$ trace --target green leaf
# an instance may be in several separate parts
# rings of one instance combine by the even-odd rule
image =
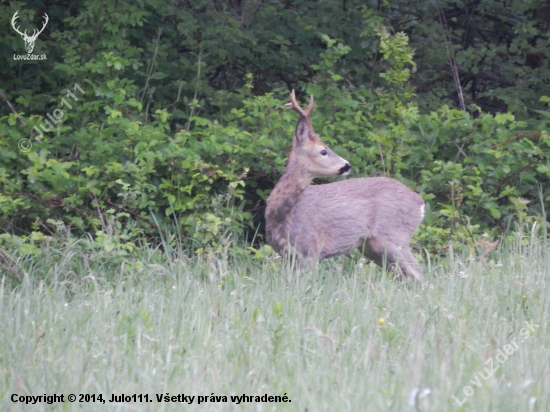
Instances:
[[[504,124],[508,122],[512,122],[515,120],[515,116],[512,114],[508,112],[506,113],[497,113],[495,116],[495,121],[499,124]]]
[[[489,211],[492,217],[496,219],[499,219],[501,217],[501,213],[499,209],[494,208],[490,208]]]
[[[151,75],[151,79],[159,80],[164,78],[167,77],[167,74],[160,72],[156,72]]]

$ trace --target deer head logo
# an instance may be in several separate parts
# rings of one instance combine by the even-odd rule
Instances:
[[[11,23],[14,30],[19,34],[20,34],[25,43],[25,47],[28,54],[31,54],[35,46],[35,42],[39,34],[43,31],[47,24],[49,20],[48,16],[45,12],[44,17],[45,21],[44,21],[42,29],[38,31],[36,28],[31,36],[27,35],[26,30],[22,33],[19,29],[20,28],[15,26],[18,15],[18,11],[16,11],[12,18]]]

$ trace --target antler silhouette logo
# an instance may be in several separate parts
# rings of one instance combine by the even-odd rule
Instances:
[[[19,34],[20,34],[25,43],[25,47],[28,54],[31,54],[34,48],[36,40],[38,36],[44,29],[49,21],[49,16],[45,13],[44,15],[45,21],[44,21],[42,29],[40,30],[35,29],[32,35],[30,36],[27,35],[26,30],[22,33],[19,29],[20,28],[15,26],[18,15],[18,11],[16,11],[12,18],[11,23],[14,30]]]

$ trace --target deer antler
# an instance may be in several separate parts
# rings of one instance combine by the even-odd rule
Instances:
[[[291,103],[286,103],[285,107],[292,109],[298,112],[301,116],[305,118],[309,118],[314,105],[314,103],[313,96],[310,97],[310,101],[306,109],[304,111],[296,101],[295,93],[294,88],[291,93]]]
[[[27,36],[26,33],[26,29],[25,32],[23,33],[19,31],[19,27],[16,27],[15,24],[18,17],[18,11],[16,11],[12,18],[11,24],[15,31],[22,36]]]
[[[42,29],[39,31],[35,29],[32,35],[30,36],[27,35],[26,30],[22,33],[19,29],[20,28],[15,26],[16,21],[18,18],[18,11],[16,11],[12,18],[11,24],[15,31],[26,39],[31,40],[36,40],[36,39],[40,33],[44,30],[46,26],[49,21],[49,17],[46,13],[44,14],[45,20]]]

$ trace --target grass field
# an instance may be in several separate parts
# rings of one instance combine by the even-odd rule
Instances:
[[[424,263],[426,280],[422,285],[403,283],[366,262],[342,258],[323,262],[315,272],[296,274],[274,257],[260,260],[227,250],[192,259],[173,251],[167,254],[144,248],[139,259],[116,265],[100,253],[85,255],[78,243],[58,249],[51,248],[38,256],[19,258],[19,279],[5,273],[0,288],[0,411],[178,411],[185,410],[208,411],[550,411],[550,288],[550,254],[546,244],[526,238],[501,247],[485,261],[463,255]],[[25,405],[26,396],[64,394],[64,403]],[[187,403],[157,402],[157,396],[170,394]],[[136,396],[136,402],[110,402],[112,395]],[[97,402],[87,402],[78,403],[79,394],[95,395]],[[77,402],[68,402],[68,394],[77,394]]]

